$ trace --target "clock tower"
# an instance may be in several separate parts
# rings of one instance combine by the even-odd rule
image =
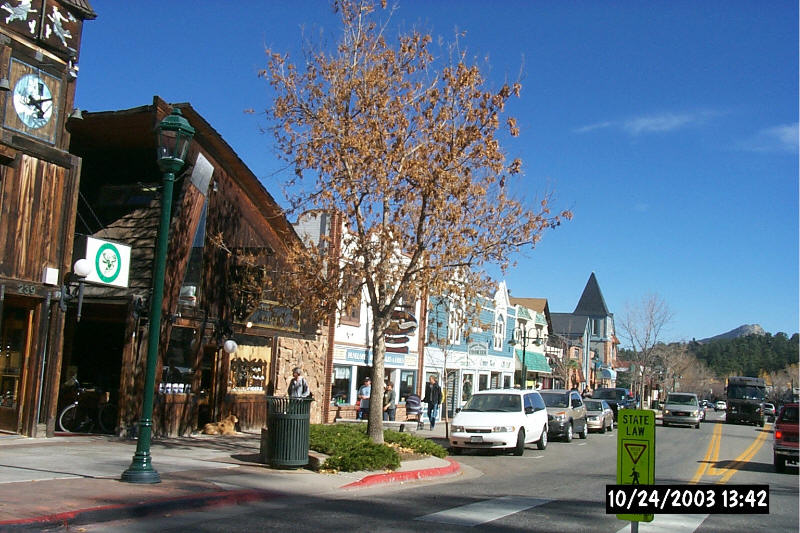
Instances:
[[[72,274],[72,259],[81,159],[68,152],[69,136],[66,125],[73,106],[83,22],[97,17],[88,0],[0,0],[0,429],[32,436],[52,435],[59,388],[65,318],[58,301],[64,299]]]

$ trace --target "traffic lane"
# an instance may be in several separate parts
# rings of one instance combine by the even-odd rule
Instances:
[[[753,531],[757,529],[765,529],[771,531],[798,531],[800,523],[800,494],[798,494],[798,469],[795,467],[782,474],[774,472],[772,454],[772,429],[769,425],[764,428],[742,425],[722,424],[721,452],[714,464],[719,470],[734,470],[733,475],[728,478],[724,485],[765,484],[769,486],[770,498],[770,511],[768,515],[754,515],[750,517],[738,515],[711,515],[697,531],[703,533],[731,531]],[[747,450],[748,442],[752,443],[761,435],[765,436],[761,446],[751,458],[745,462],[734,460]],[[701,483],[715,483],[724,479],[723,475],[705,475]]]

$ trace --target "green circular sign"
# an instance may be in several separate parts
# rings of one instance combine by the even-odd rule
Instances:
[[[95,265],[96,271],[100,280],[106,283],[111,283],[119,276],[122,264],[120,254],[116,247],[109,243],[105,243],[98,249],[95,260]]]

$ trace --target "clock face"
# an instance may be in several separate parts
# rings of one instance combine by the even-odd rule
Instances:
[[[30,128],[37,129],[44,127],[51,120],[53,111],[53,97],[51,92],[44,80],[35,74],[26,74],[17,81],[13,93],[13,104],[15,112],[23,123]]]
[[[8,92],[5,101],[5,107],[3,125],[8,129],[28,135],[51,144],[55,144],[57,140],[61,109],[61,86],[62,80],[41,68],[24,62],[12,56],[10,62],[10,71],[8,76],[11,81],[12,91]]]

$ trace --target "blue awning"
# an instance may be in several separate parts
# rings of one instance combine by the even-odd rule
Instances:
[[[599,378],[602,379],[616,380],[616,373],[613,369],[607,368],[605,368],[600,370],[599,374]]]

